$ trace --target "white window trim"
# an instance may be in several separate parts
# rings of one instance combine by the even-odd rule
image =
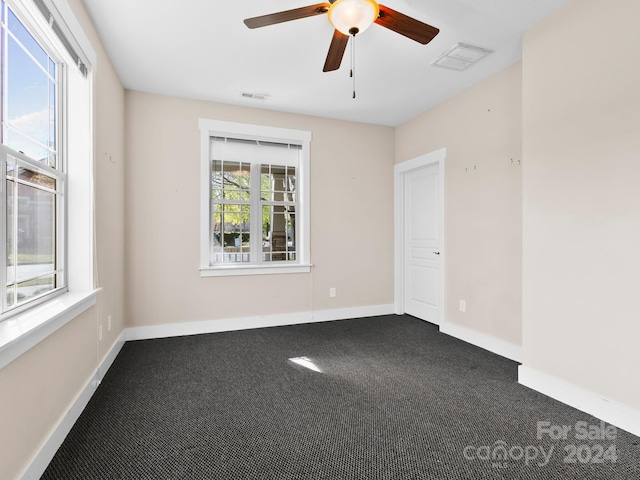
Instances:
[[[200,273],[201,277],[243,275],[294,273],[308,273],[311,267],[310,258],[310,152],[311,132],[307,131],[223,121],[199,118],[199,124],[201,143],[201,195],[200,216],[201,220],[200,231]],[[302,157],[297,174],[300,180],[298,187],[298,207],[301,214],[299,218],[299,241],[297,255],[297,261],[284,264],[231,264],[211,266],[209,263],[210,259],[209,237],[210,233],[210,140],[210,136],[232,137],[265,140],[273,142],[298,144],[302,146]]]
[[[86,113],[89,118],[84,124],[85,131],[71,132],[68,127],[64,128],[66,138],[62,141],[67,155],[73,158],[71,169],[65,169],[67,177],[67,195],[74,197],[77,201],[67,205],[67,223],[66,228],[67,252],[74,252],[67,259],[68,291],[0,322],[0,369],[5,366],[89,308],[96,304],[96,298],[100,289],[94,286],[94,206],[93,177],[94,166],[93,113],[93,78],[92,73],[95,69],[97,56],[66,0],[47,0],[47,4],[56,9],[56,15],[64,25],[65,31],[81,46],[83,55],[87,58],[89,98]],[[4,0],[14,9],[20,9],[31,28],[35,25],[39,26],[37,33],[41,40],[56,42],[57,38],[33,3],[28,0]],[[69,108],[68,99],[60,108]]]
[[[96,297],[99,290],[84,292],[68,292],[4,321],[0,322],[0,369],[8,364],[43,340],[96,303]]]

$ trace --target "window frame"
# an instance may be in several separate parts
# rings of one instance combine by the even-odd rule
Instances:
[[[201,162],[200,175],[201,179],[200,212],[200,273],[201,277],[292,273],[309,273],[311,268],[310,255],[310,152],[311,132],[307,131],[199,118]],[[297,178],[296,192],[298,201],[298,208],[296,214],[296,221],[299,228],[296,249],[296,260],[281,262],[234,263],[215,265],[210,264],[211,230],[211,155],[210,138],[216,136],[269,142],[296,144],[301,145],[301,154],[296,174]],[[256,222],[252,222],[252,231],[255,227]]]
[[[0,322],[17,316],[53,299],[58,296],[68,292],[67,231],[67,135],[67,71],[65,59],[67,53],[59,42],[43,27],[34,9],[35,5],[27,7],[21,3],[10,0],[5,0],[6,7],[11,10],[16,18],[55,64],[56,68],[55,89],[55,166],[50,166],[47,162],[43,163],[4,144],[0,144],[0,180],[2,184],[0,188],[0,241],[5,245],[4,254],[0,256],[1,279],[0,296]],[[7,237],[8,192],[6,166],[9,162],[7,156],[13,156],[17,165],[21,164],[33,171],[40,172],[56,180],[54,212],[55,216],[55,265],[54,269],[56,286],[48,292],[19,304],[7,308]],[[0,108],[4,109],[4,91]],[[13,181],[17,185],[21,183],[17,178]],[[2,79],[3,87],[7,78]],[[5,21],[8,29],[8,17]],[[6,48],[2,40],[2,48]],[[10,131],[12,126],[8,124]]]

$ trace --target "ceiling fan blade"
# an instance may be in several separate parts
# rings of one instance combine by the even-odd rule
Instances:
[[[379,5],[380,14],[375,23],[396,32],[422,44],[427,44],[439,33],[439,29],[382,5]]]
[[[337,70],[340,66],[349,40],[349,36],[343,34],[336,29],[334,32],[323,70],[325,72]]]
[[[321,3],[308,6],[261,16],[245,19],[244,22],[246,26],[252,29],[289,21],[309,17],[326,13],[331,5],[328,3]]]

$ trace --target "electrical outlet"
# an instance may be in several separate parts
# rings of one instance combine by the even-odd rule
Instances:
[[[99,325],[98,332],[98,340],[101,341],[102,341],[103,335],[103,329],[102,325]]]
[[[108,332],[110,332],[112,328],[112,317],[113,316],[109,315],[107,321],[107,328]]]
[[[459,310],[462,312],[466,312],[466,301],[461,299],[460,301],[459,299]]]
[[[336,297],[336,289],[335,287],[331,287],[329,291],[329,295],[331,299],[332,298]]]

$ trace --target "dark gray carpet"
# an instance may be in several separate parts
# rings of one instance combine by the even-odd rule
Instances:
[[[517,384],[517,364],[437,332],[437,327],[406,316],[387,316],[353,320],[134,342],[126,344],[42,478],[47,479],[368,479],[640,479],[640,438],[610,426],[606,438],[576,439],[585,426],[597,434],[601,421]],[[570,426],[567,439],[537,438],[537,422],[546,422],[552,427]],[[321,373],[288,360],[306,356]]]

